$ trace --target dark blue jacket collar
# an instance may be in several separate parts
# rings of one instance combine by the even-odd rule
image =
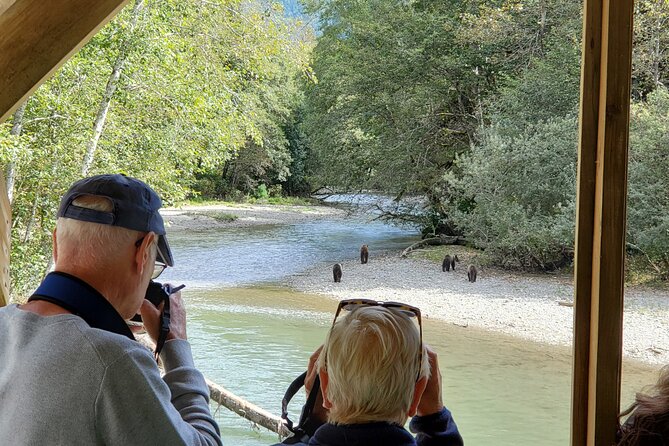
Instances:
[[[48,274],[36,291],[29,299],[29,301],[41,300],[50,302],[63,308],[82,318],[89,326],[122,335],[134,340],[135,339],[127,324],[111,304],[94,288],[79,278],[63,272],[53,272]]]
[[[373,422],[373,423],[342,425],[337,425],[326,423],[318,429],[310,440],[309,445],[333,446],[336,445],[359,446],[377,445],[392,446],[415,446],[416,442],[413,436],[405,429],[400,425],[383,422]]]

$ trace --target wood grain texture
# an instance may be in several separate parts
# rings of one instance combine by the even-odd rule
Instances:
[[[119,11],[128,0],[98,0],[94,1],[82,0],[20,0],[10,1],[4,0],[0,5],[0,74],[0,123],[8,118],[16,107],[22,102],[61,65]]]
[[[11,218],[11,209],[6,190],[4,176],[0,171],[0,307],[7,305],[9,299],[10,283],[9,268],[10,252]]]
[[[574,351],[571,446],[609,445],[614,443],[620,399],[620,381],[622,354],[622,326],[625,228],[631,65],[633,1],[586,0],[584,6],[583,58],[582,62],[576,244],[575,279]]]

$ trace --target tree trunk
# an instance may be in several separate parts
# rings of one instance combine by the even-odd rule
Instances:
[[[6,187],[10,206],[13,200],[13,194],[16,175],[16,157],[12,155],[12,158],[8,164],[6,174]],[[12,136],[20,136],[22,131],[24,113],[29,99],[20,105],[13,115],[13,124],[9,134]]]
[[[105,92],[99,106],[96,118],[94,124],[94,132],[92,137],[88,144],[87,149],[82,168],[82,176],[87,176],[92,165],[99,140],[103,131],[111,101],[117,87],[119,79],[128,56],[128,53],[133,34],[138,20],[139,14],[144,4],[144,0],[136,0],[132,13],[130,26],[124,41],[121,45],[118,56],[116,60],[106,86]]]
[[[541,7],[540,18],[540,27],[538,35],[537,44],[538,44],[539,54],[544,54],[544,47],[543,43],[546,30],[546,19],[547,17],[546,4],[542,3]]]
[[[273,432],[277,433],[282,437],[290,436],[290,432],[283,423],[280,418],[253,404],[233,394],[226,389],[207,379],[206,380],[210,393],[210,398],[214,401],[234,412],[244,418]]]
[[[658,16],[655,29],[653,59],[653,77],[654,83],[653,87],[656,88],[661,84],[660,79],[660,63],[661,55],[660,40],[660,36],[663,30],[662,27],[662,21]]]
[[[29,220],[25,230],[24,235],[22,242],[23,244],[27,244],[27,243],[31,237],[32,233],[32,229],[35,223],[35,220],[40,197],[39,191],[36,191],[35,196],[32,207],[31,216]]]
[[[400,257],[404,258],[410,253],[415,250],[423,248],[427,246],[452,245],[465,245],[465,239],[460,236],[443,236],[443,235],[422,240],[411,245],[404,250],[400,255]]]

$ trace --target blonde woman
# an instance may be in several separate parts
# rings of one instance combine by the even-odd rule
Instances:
[[[309,445],[348,446],[377,444],[387,446],[461,446],[463,441],[449,411],[443,406],[441,394],[441,376],[438,365],[437,355],[422,343],[422,327],[419,309],[402,303],[353,299],[340,302],[330,331],[322,348],[312,356],[307,382],[311,383],[318,372],[323,396],[320,415],[327,420],[309,440]],[[413,417],[410,427],[415,437],[403,427],[409,417]]]

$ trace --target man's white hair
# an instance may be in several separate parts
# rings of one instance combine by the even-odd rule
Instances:
[[[416,323],[402,311],[374,306],[362,306],[344,315],[330,330],[319,358],[319,370],[326,369],[329,379],[327,396],[332,404],[329,414],[329,422],[343,424],[382,421],[404,424],[412,401],[422,355],[421,376],[429,376],[429,366],[426,350],[420,351],[420,334]]]
[[[59,259],[67,259],[67,263],[85,267],[105,265],[116,260],[120,254],[119,247],[133,243],[141,237],[141,232],[110,225],[82,221],[62,217],[57,220],[56,229],[58,255]],[[84,195],[72,201],[75,206],[107,212],[113,211],[113,205],[111,201],[103,197],[91,195]]]

